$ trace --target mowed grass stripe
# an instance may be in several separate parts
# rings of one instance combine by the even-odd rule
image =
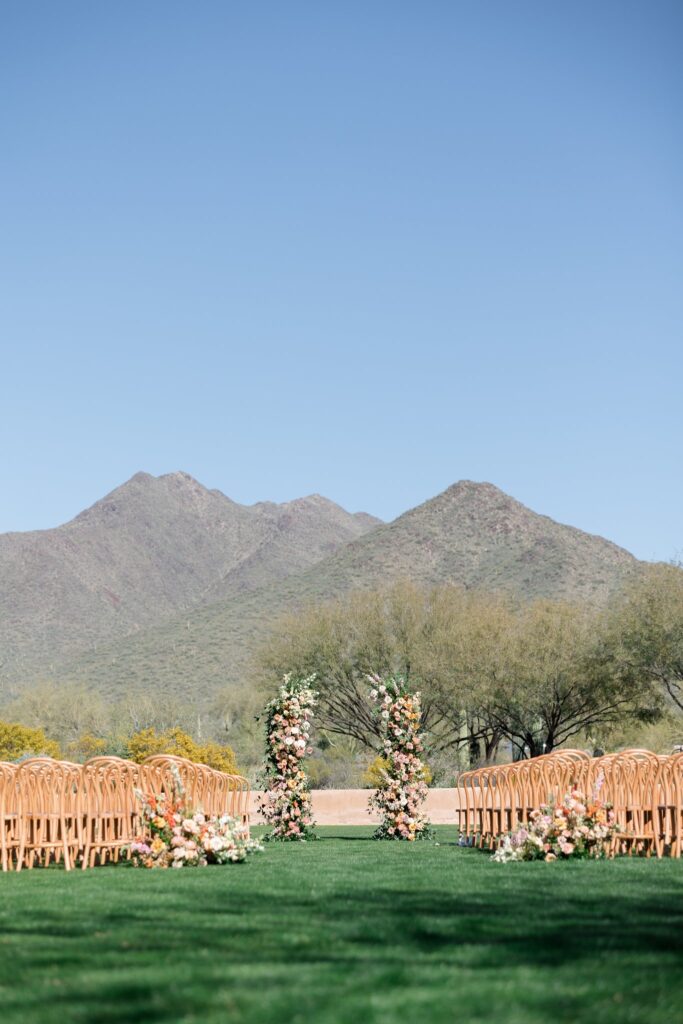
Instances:
[[[683,863],[634,859],[593,863],[495,865],[485,854],[455,846],[453,829],[438,829],[439,843],[400,844],[371,842],[369,829],[321,829],[321,841],[305,845],[268,845],[264,854],[243,865],[193,871],[145,872],[123,867],[71,873],[54,870],[0,876],[0,1001],[3,1022],[122,1024],[141,1021],[187,1024],[297,1022],[328,1024],[477,1021],[525,1024],[584,1020],[602,1024],[668,1024],[683,1018]]]

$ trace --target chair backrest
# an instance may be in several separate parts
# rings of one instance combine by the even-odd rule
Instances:
[[[168,797],[179,797],[190,811],[200,810],[199,801],[201,793],[201,783],[202,775],[196,764],[184,758],[173,755],[152,755],[143,761],[144,778],[151,792],[158,796],[163,794]],[[179,779],[182,792],[178,794],[178,781]]]
[[[45,851],[47,856],[64,854],[65,864],[69,868],[68,852],[71,848],[73,854],[81,846],[82,770],[80,765],[41,757],[28,759],[18,764],[15,775],[18,797],[18,812],[22,819],[21,825],[22,839],[20,859],[26,850],[37,852]]]
[[[603,798],[611,803],[618,827],[625,831],[633,826],[635,812],[643,812],[652,808],[660,762],[659,757],[651,752],[638,749],[622,751],[608,758],[602,759],[605,782]]]
[[[130,823],[131,831],[137,818],[138,804],[137,793],[140,781],[140,767],[131,761],[112,756],[99,756],[87,760],[82,769],[86,812],[90,821],[110,814]]]
[[[21,822],[18,791],[16,779],[16,765],[5,762],[0,762],[0,845],[2,869],[7,870],[9,852],[19,844]]]

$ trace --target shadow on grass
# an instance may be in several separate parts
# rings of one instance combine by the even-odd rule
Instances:
[[[494,865],[480,850],[435,850],[436,844],[371,843],[371,837],[337,834],[298,849],[278,849],[278,857],[247,865],[205,871],[156,874],[117,869],[76,880],[54,873],[55,887],[23,886],[21,902],[2,918],[3,1010],[11,1021],[85,1021],[100,1024],[208,1019],[234,997],[240,1006],[235,1019],[253,1021],[287,1020],[282,1008],[307,1006],[307,1000],[357,991],[359,978],[376,992],[411,991],[418,982],[434,988],[434,998],[448,998],[456,979],[477,993],[499,975],[527,978],[547,975],[549,990],[561,971],[620,991],[642,969],[651,1000],[661,990],[681,994],[683,957],[683,880],[679,865],[652,862],[569,864]],[[355,857],[347,846],[349,838],[359,844]],[[565,1020],[558,1012],[548,1019]]]
[[[246,960],[261,954],[276,962],[289,963],[293,947],[304,961],[359,959],[381,944],[386,949],[382,959],[414,959],[416,951],[457,955],[460,947],[481,948],[482,960],[470,959],[470,966],[490,966],[492,956],[497,964],[552,964],[592,960],[603,952],[659,952],[683,957],[683,902],[680,892],[620,893],[605,900],[589,893],[565,892],[551,880],[538,891],[530,891],[527,879],[507,879],[503,892],[497,885],[489,891],[453,895],[438,889],[414,891],[396,886],[372,892],[345,889],[324,895],[323,906],[317,894],[307,895],[305,884],[299,893],[279,894],[276,903],[265,894],[232,892],[223,905],[214,895],[197,891],[174,894],[172,900],[154,900],[152,913],[147,906],[104,909],[97,923],[98,936],[121,949],[121,936],[127,936],[126,949],[143,949],[155,958],[180,949],[200,949],[208,943]],[[56,955],[63,961],[72,961],[71,941],[89,937],[83,920],[66,925],[58,911],[28,921],[25,915],[3,928],[3,936],[64,939],[64,949]],[[297,947],[303,933],[316,937],[309,949]],[[170,928],[149,927],[167,917]]]

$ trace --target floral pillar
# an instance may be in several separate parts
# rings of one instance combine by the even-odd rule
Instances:
[[[265,709],[267,746],[263,772],[266,791],[260,805],[261,812],[272,830],[265,838],[270,840],[303,841],[314,837],[310,789],[303,765],[304,756],[312,751],[309,742],[313,709],[317,701],[317,694],[312,688],[315,675],[299,680],[286,675],[276,697],[267,704]]]
[[[419,734],[421,713],[419,693],[408,693],[402,677],[391,677],[384,682],[379,676],[370,676],[373,686],[370,695],[376,706],[376,712],[379,717],[383,742],[382,785],[370,796],[369,811],[379,811],[383,819],[375,833],[375,838],[413,841],[431,837],[431,831],[426,820],[420,813],[428,788],[424,780],[426,767],[421,758],[422,744]]]

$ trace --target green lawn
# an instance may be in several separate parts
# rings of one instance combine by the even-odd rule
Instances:
[[[683,862],[622,859],[616,862],[496,865],[484,854],[453,845],[453,830],[438,829],[440,842],[409,845],[369,841],[370,829],[321,829],[322,840],[308,845],[272,845],[247,864],[192,871],[150,872],[121,867],[68,874],[54,869],[0,876],[0,1020],[5,1024],[131,1024],[137,1022],[354,1024],[489,1022],[524,1024],[585,1021],[594,1024],[675,1024],[683,1019]]]

